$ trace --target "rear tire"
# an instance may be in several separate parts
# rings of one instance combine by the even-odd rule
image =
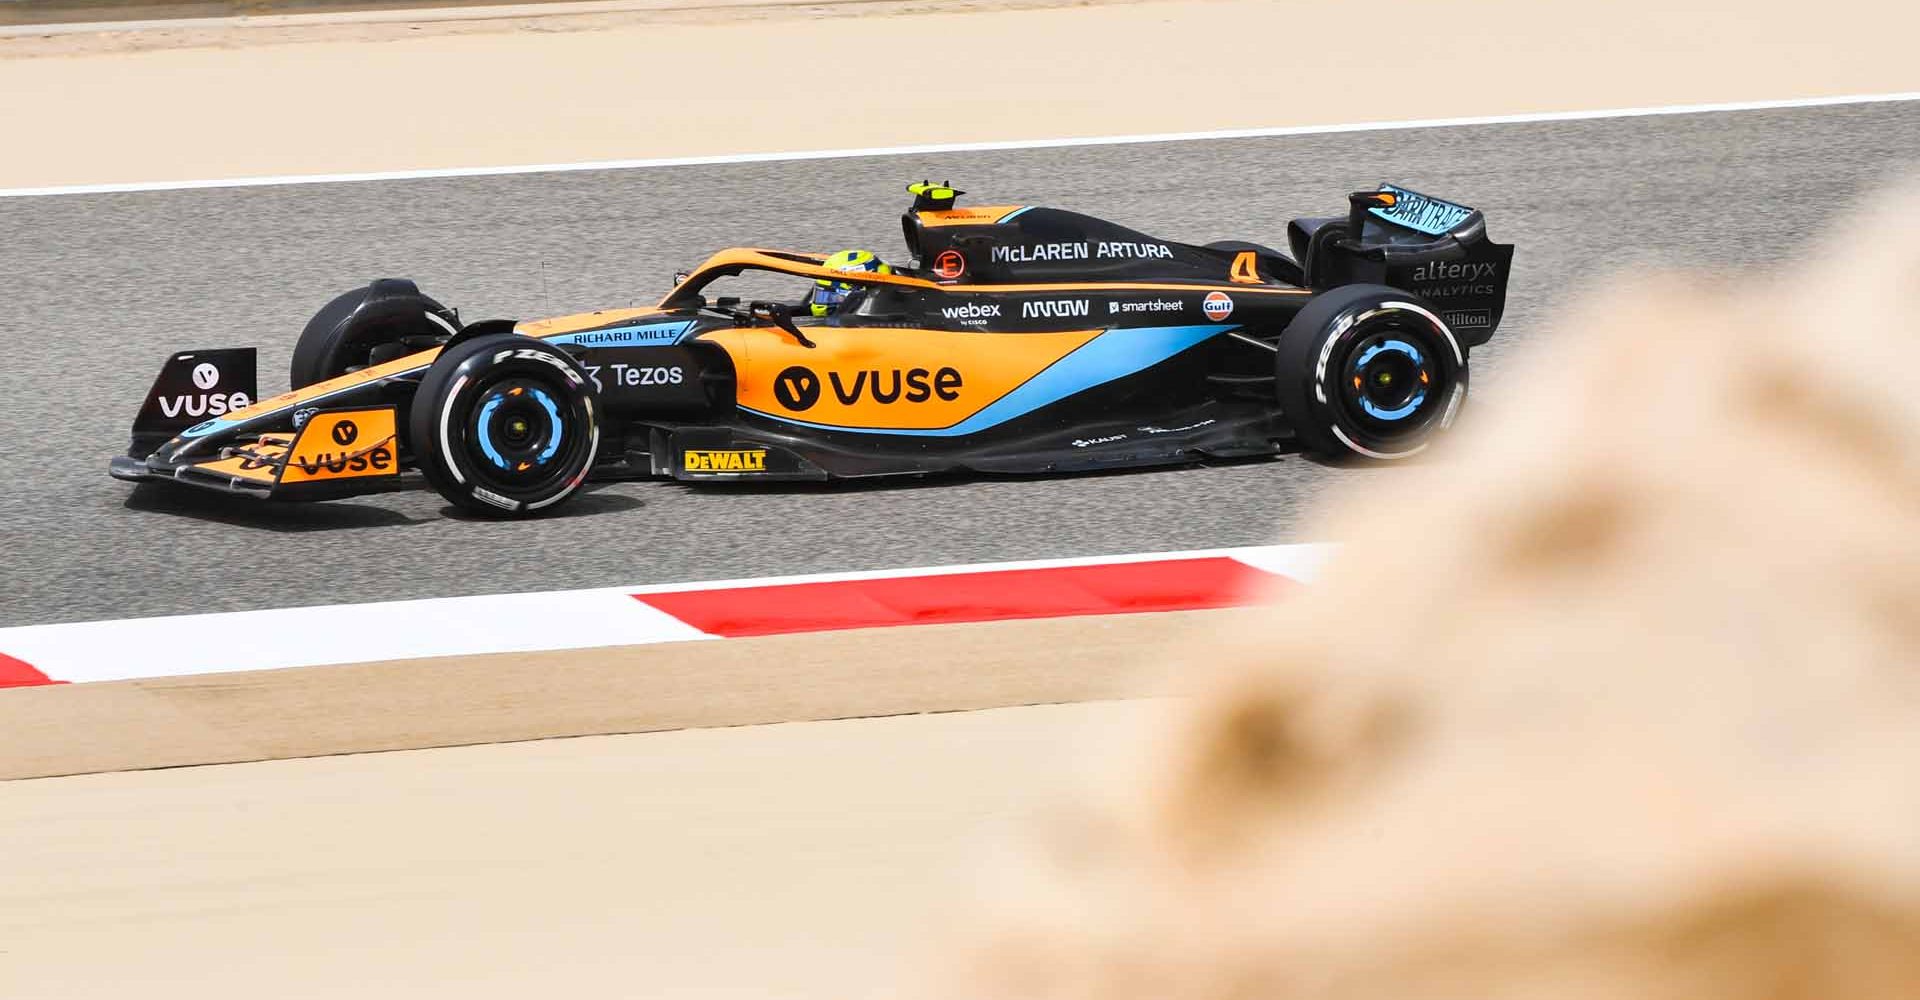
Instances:
[[[567,353],[542,341],[514,334],[492,334],[457,343],[438,358],[422,380],[408,416],[409,441],[418,466],[435,490],[457,507],[495,517],[526,517],[551,508],[573,495],[593,466],[599,445],[600,402],[588,375]]]
[[[1466,396],[1468,376],[1467,352],[1432,307],[1408,292],[1380,285],[1351,285],[1316,296],[1286,327],[1277,343],[1277,389],[1281,408],[1306,450],[1330,458],[1358,457],[1378,461],[1404,459],[1425,450],[1433,435],[1450,426]]]
[[[404,279],[379,279],[364,287],[341,294],[322,307],[304,328],[295,347],[289,371],[290,385],[294,390],[350,372],[409,352],[405,340],[415,343],[414,350],[424,349],[451,336],[459,327],[455,312],[422,293],[412,281]]]

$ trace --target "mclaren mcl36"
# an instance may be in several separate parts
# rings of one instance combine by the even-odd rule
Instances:
[[[269,499],[313,500],[391,488],[413,467],[453,505],[486,514],[522,517],[555,508],[590,478],[651,476],[712,483],[855,478],[955,472],[1034,474],[1187,463],[1298,451],[1377,462],[1413,456],[1454,421],[1468,392],[1469,356],[1500,324],[1513,247],[1489,241],[1480,211],[1395,186],[1350,195],[1346,215],[1292,219],[1289,254],[1250,242],[1178,244],[1071,211],[1018,205],[958,206],[952,187],[920,183],[901,222],[912,264],[889,271],[836,271],[821,254],[737,247],[721,251],[679,278],[657,305],[535,320],[466,322],[405,279],[383,279],[333,298],[305,326],[292,355],[290,391],[258,399],[254,348],[183,351],[167,360],[134,422],[130,451],[110,461],[110,474],[126,481],[163,481]],[[794,303],[824,281],[852,289],[828,316]],[[789,298],[715,294],[727,287],[792,285]]]

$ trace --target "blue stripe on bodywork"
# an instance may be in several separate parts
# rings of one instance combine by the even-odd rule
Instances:
[[[922,429],[864,428],[813,423],[754,410],[747,411],[782,422],[823,430],[904,436],[958,437],[983,431],[1094,387],[1144,370],[1235,327],[1218,325],[1117,329],[1106,331],[960,423],[944,428]]]
[[[588,347],[639,346],[677,343],[694,324],[691,320],[662,323],[651,323],[578,331],[541,338],[546,343],[574,345]]]

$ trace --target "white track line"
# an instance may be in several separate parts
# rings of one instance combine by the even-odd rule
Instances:
[[[1920,91],[1826,97],[1392,121],[1090,137],[1038,139],[779,152],[377,172],[277,176],[0,189],[0,198],[9,198],[386,181],[813,160],[1095,146],[1143,144],[1570,121],[1811,108],[1862,104],[1920,101]]]
[[[1225,557],[1276,576],[1311,583],[1334,550],[1332,545],[1293,544],[1017,561],[512,594],[454,597],[0,627],[0,654],[18,659],[62,683],[119,680],[448,656],[540,651],[705,640],[717,638],[635,598],[645,595],[847,581],[908,578]]]
[[[114,21],[90,21],[0,26],[0,38],[143,32],[281,28],[354,24],[431,23],[454,21],[521,19],[631,13],[673,13],[818,4],[819,0],[702,0],[688,5],[654,0],[576,0],[572,2],[548,2],[490,4],[473,6],[419,7],[268,14],[223,15]],[[846,3],[850,0],[825,0],[825,4]]]

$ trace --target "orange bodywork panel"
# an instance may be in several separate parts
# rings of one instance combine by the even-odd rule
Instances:
[[[399,471],[397,444],[397,417],[395,407],[385,406],[317,413],[308,419],[291,445],[279,483],[290,484],[397,475]]]
[[[440,348],[431,348],[423,352],[373,366],[261,400],[246,408],[231,411],[223,418],[230,422],[239,422],[257,416],[279,410],[291,405],[317,399],[338,391],[415,370],[429,363],[438,356]]]
[[[271,489],[281,486],[397,476],[399,472],[396,407],[389,405],[321,412],[310,417],[296,434],[267,433],[248,443],[224,449],[221,456],[191,463],[194,472],[228,477]]]
[[[775,416],[829,426],[868,429],[940,429],[962,422],[1101,334],[1101,330],[1016,334],[889,328],[825,327],[814,332],[818,347],[809,350],[778,329],[756,328],[710,331],[699,339],[722,346],[734,358],[737,400],[741,406]]]
[[[934,211],[924,211],[916,213],[922,227],[940,227],[995,224],[1024,207],[1015,205],[973,206]]]
[[[541,338],[600,327],[658,314],[660,310],[654,307],[594,311],[520,323],[516,327],[516,332],[532,337]]]

